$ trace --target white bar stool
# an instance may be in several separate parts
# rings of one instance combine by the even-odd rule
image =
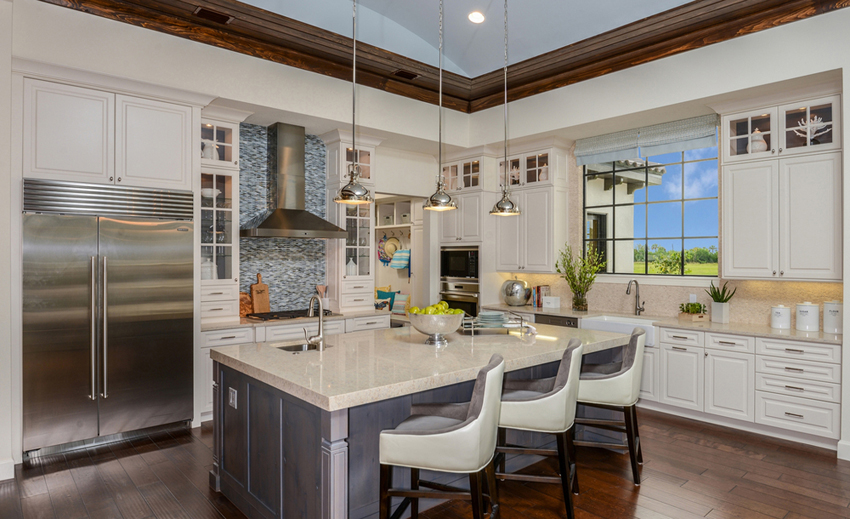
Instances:
[[[391,497],[406,498],[393,516],[400,516],[407,504],[411,503],[411,518],[418,517],[419,498],[454,499],[472,500],[473,518],[480,519],[484,518],[484,496],[481,480],[486,477],[492,518],[498,517],[498,497],[495,482],[494,458],[500,411],[500,401],[505,364],[501,355],[493,355],[486,367],[482,368],[477,377],[470,402],[447,404],[415,404],[411,406],[411,415],[394,429],[381,431],[379,443],[380,473],[380,519],[390,518]],[[419,480],[419,471],[424,470],[469,474],[470,492],[440,484]],[[392,466],[411,467],[411,490],[391,489]],[[419,490],[420,486],[434,490]]]
[[[579,377],[583,348],[580,340],[572,339],[564,352],[556,376],[544,379],[505,379],[502,399],[497,450],[499,469],[497,475],[499,479],[560,484],[564,495],[567,518],[575,518],[571,490],[578,493],[578,485],[575,468],[572,438],[579,384]],[[560,477],[526,475],[505,473],[505,458],[507,454],[527,454],[558,457]],[[527,448],[506,444],[506,428],[552,434],[556,436],[557,450]]]
[[[639,467],[643,462],[635,405],[639,399],[645,343],[645,331],[636,327],[631,335],[630,341],[623,349],[622,360],[605,364],[585,364],[582,368],[578,392],[578,403],[587,406],[624,412],[623,421],[591,418],[576,418],[576,424],[626,433],[626,444],[619,444],[611,442],[575,441],[575,445],[580,446],[601,447],[629,452],[634,484],[640,486],[640,474]]]

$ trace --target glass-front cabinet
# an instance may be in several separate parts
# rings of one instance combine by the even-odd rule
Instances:
[[[552,173],[550,173],[550,152],[537,152],[527,154],[508,157],[509,169],[509,185],[514,188],[529,187],[552,184]],[[504,164],[504,160],[499,160],[499,186],[503,186],[505,173]]]
[[[209,167],[223,167],[232,168],[238,165],[238,140],[239,124],[224,122],[210,119],[201,119],[201,158],[202,166]]]
[[[346,205],[342,207],[345,212],[343,228],[348,232],[345,241],[344,278],[361,277],[371,276],[372,254],[373,249],[371,224],[373,219],[372,214],[374,203],[364,205]]]
[[[223,174],[201,173],[201,215],[200,226],[201,258],[200,271],[203,285],[235,281],[238,276],[238,261],[234,252],[234,243],[238,238],[238,200],[235,196],[234,176]]]
[[[733,161],[767,157],[777,154],[778,143],[777,134],[777,108],[768,108],[724,117],[724,125],[721,134],[725,130],[723,150],[726,161]]]
[[[360,178],[363,183],[372,183],[372,151],[369,149],[360,149],[359,146],[355,155],[355,150],[350,147],[346,147],[346,167],[344,171],[347,175],[347,165],[353,163],[356,155],[360,171]]]
[[[521,168],[523,160],[521,156],[508,157],[509,170],[508,171],[508,179],[510,187],[519,187],[522,185],[523,175]],[[499,184],[500,188],[504,185],[505,171],[505,160],[499,160]]]
[[[455,191],[472,190],[480,188],[482,184],[482,164],[480,159],[470,159],[455,163],[445,164],[442,169],[446,184],[446,191]]]

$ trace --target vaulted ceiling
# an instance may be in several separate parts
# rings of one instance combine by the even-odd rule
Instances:
[[[509,5],[509,100],[519,99],[690,50],[850,6],[850,0],[696,0],[686,3],[681,0],[510,0]],[[41,0],[54,4],[345,80],[351,79],[351,4],[348,0],[229,0]],[[430,103],[437,103],[438,0],[358,0],[358,72],[357,83]],[[503,103],[503,0],[453,0],[445,2],[445,51],[444,107],[470,113]],[[475,26],[465,16],[474,9],[485,14],[485,22]]]

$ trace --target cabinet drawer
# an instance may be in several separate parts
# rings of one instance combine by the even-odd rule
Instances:
[[[794,431],[835,439],[839,438],[839,423],[840,405],[835,403],[823,402],[802,398],[756,391],[756,423],[778,427]]]
[[[278,341],[304,340],[305,336],[304,328],[309,336],[313,336],[318,333],[318,321],[312,321],[297,325],[271,326],[265,327],[265,341],[269,342]],[[324,323],[323,334],[327,336],[345,333],[345,320],[336,320]]]
[[[770,355],[787,358],[834,363],[840,363],[841,355],[840,345],[792,341],[778,339],[758,338],[756,341],[756,353],[764,355]]]
[[[840,402],[840,385],[821,382],[804,381],[791,378],[773,375],[768,375],[760,373],[756,375],[756,389],[760,391],[764,391],[781,394],[838,403]]]
[[[238,286],[203,286],[202,284],[200,291],[200,298],[202,302],[229,300],[238,300],[239,294]]]
[[[768,357],[756,355],[756,372],[765,374],[785,376],[800,379],[820,382],[837,383],[841,383],[841,369],[840,365],[819,363]]]
[[[231,329],[204,332],[201,335],[201,347],[205,348],[209,347],[249,343],[254,342],[254,328],[250,327]]]
[[[755,352],[755,338],[751,337],[711,333],[705,333],[705,347],[715,349],[729,351],[735,351],[751,353]]]
[[[368,280],[366,281],[342,281],[340,286],[342,294],[367,294],[371,293],[373,299],[375,289],[374,282]]]
[[[360,307],[372,307],[374,310],[374,294],[368,291],[360,294],[343,294],[340,298],[341,306],[345,308]]]
[[[345,322],[345,329],[346,333],[358,331],[372,330],[390,328],[390,314],[377,316],[348,319]]]
[[[201,312],[201,319],[225,317],[237,317],[239,314],[239,305],[238,301],[231,300],[229,301],[219,301],[201,302],[200,306]]]
[[[661,334],[660,341],[672,344],[695,346],[703,346],[705,333],[700,331],[695,331],[676,329],[661,328],[660,330]]]

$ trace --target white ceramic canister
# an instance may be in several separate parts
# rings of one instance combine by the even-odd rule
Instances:
[[[839,301],[823,302],[824,307],[823,322],[823,331],[828,333],[843,334],[843,304]]]
[[[819,305],[808,302],[796,304],[796,329],[800,331],[819,331]]]
[[[791,329],[791,311],[790,307],[786,307],[783,305],[778,305],[771,308],[771,315],[770,324],[771,328],[780,329]]]

